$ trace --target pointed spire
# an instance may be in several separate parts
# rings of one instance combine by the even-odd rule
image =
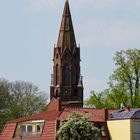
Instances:
[[[69,48],[70,51],[74,51],[73,50],[76,45],[76,43],[74,31],[72,21],[71,14],[69,6],[69,4],[68,0],[66,0],[65,4],[62,18],[61,25],[60,29],[59,34],[57,45],[57,47],[58,47],[62,48],[62,52],[63,51],[65,47]]]
[[[71,15],[70,11],[69,4],[68,0],[66,0],[63,13],[63,16],[70,16]]]

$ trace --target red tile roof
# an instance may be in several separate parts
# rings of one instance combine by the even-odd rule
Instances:
[[[13,136],[15,130],[16,124],[17,123],[10,123],[6,124],[1,135],[0,136],[0,140],[10,140]]]
[[[55,119],[59,116],[60,112],[54,111],[50,111],[48,112],[44,112],[30,116],[25,116],[27,117],[20,118],[10,121],[10,123],[17,122],[15,123],[29,120],[44,120],[48,121],[53,120],[57,120]]]
[[[91,116],[90,115],[90,120],[88,121],[97,122],[104,122],[105,120],[105,109],[101,109],[87,108],[78,108],[72,107],[74,108],[68,107],[63,110],[58,112],[56,111],[54,111],[44,112],[30,116],[25,117],[13,120],[8,123],[15,123],[30,120],[47,120],[45,121],[55,120],[60,119],[58,120],[64,119],[66,120],[72,112],[78,112],[82,114],[90,114]]]
[[[45,123],[44,129],[42,135],[41,139],[40,137],[39,140],[55,140],[56,134],[57,129],[56,131],[57,127],[57,120],[52,120],[54,121],[49,121]]]
[[[59,120],[66,120],[72,112],[76,112],[75,111],[80,113],[83,114],[89,114],[90,116],[90,117],[89,121],[94,122],[105,122],[105,109],[100,109],[86,108],[77,108],[73,107],[75,108],[65,108],[61,113],[59,117]]]
[[[44,127],[41,137],[37,137],[33,138],[29,137],[31,138],[24,138],[24,140],[55,140],[56,135],[57,121],[58,120],[48,120],[50,121],[46,121]],[[17,123],[17,119],[14,123],[14,121],[12,121],[6,124],[3,131],[1,137],[0,135],[0,140],[14,140],[14,133],[17,125],[16,121]],[[20,120],[24,121],[22,119],[18,119],[18,121]]]
[[[10,121],[6,124],[1,136],[0,135],[0,140],[11,140],[15,139],[13,138],[16,127],[16,124],[19,122],[27,121],[32,120],[44,120],[46,121],[45,124],[43,131],[42,136],[38,138],[24,138],[24,140],[55,140],[55,137],[57,129],[57,124],[58,120],[66,120],[72,112],[78,112],[82,114],[89,114],[91,115],[91,119],[90,117],[89,121],[94,122],[106,122],[106,113],[108,113],[106,109],[102,109],[86,108],[80,108],[72,107],[74,108],[68,107],[60,111],[52,111],[44,112],[30,116],[25,117],[17,119]],[[108,117],[108,114],[107,115]]]

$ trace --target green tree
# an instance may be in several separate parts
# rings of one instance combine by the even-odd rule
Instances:
[[[107,100],[108,98],[109,93],[108,95],[109,91],[110,90],[104,90],[104,91],[97,93],[99,92],[91,91],[91,93],[90,98],[85,101],[85,105],[92,107],[99,108],[108,108],[108,105],[110,105],[109,102],[109,100]]]
[[[127,107],[130,103],[129,104],[130,100],[130,96],[124,89],[124,85],[120,84],[116,84],[115,86],[110,85],[110,90],[108,96],[108,98],[111,102],[113,108],[116,109],[124,107]]]
[[[123,106],[140,107],[140,50],[134,49],[130,49],[125,51],[123,50],[119,52],[116,52],[114,59],[116,67],[115,71],[113,73],[110,77],[108,84],[109,84],[109,89],[103,91],[99,93],[93,91],[91,94],[90,98],[86,100],[85,104],[89,106],[91,106],[99,108],[111,108],[115,109],[123,107]]]
[[[88,106],[98,108],[105,108],[116,109],[121,108],[122,105],[126,105],[126,104],[128,101],[128,95],[120,91],[122,90],[119,90],[119,92],[115,91],[111,91],[108,89],[107,89],[103,91],[98,93],[99,92],[92,91],[90,97],[90,98],[85,101],[85,105]],[[117,90],[119,89],[115,89],[113,90]]]
[[[47,97],[45,97],[45,93],[39,90],[37,86],[33,85],[32,83],[20,81],[17,81],[10,84],[10,90],[11,100],[9,102],[10,106],[9,107],[9,113],[12,118],[17,118],[25,116],[32,115],[34,113],[39,113],[46,105],[46,103]]]
[[[37,113],[38,113],[43,110],[46,106],[47,102],[47,97],[45,93],[39,90],[39,88],[31,83],[27,82],[19,81],[14,82],[10,82],[6,80],[2,79],[0,79],[0,133],[5,123],[10,120],[25,116],[31,115]]]
[[[128,95],[130,100],[129,101],[128,103],[133,107],[138,107],[139,98],[140,90],[140,50],[136,49],[129,49],[125,51],[123,50],[119,52],[116,52],[116,54],[114,58],[115,62],[115,64],[117,67],[116,69],[110,77],[110,87],[112,91],[117,92],[121,89],[121,92]]]
[[[9,88],[9,84],[7,80],[3,79],[0,79],[0,132],[1,132],[3,127],[6,122],[7,121],[8,121],[9,116],[7,114],[8,110],[8,106],[10,98]]]
[[[73,112],[70,116],[67,121],[61,121],[60,123],[60,127],[58,131],[57,132],[57,136],[58,140],[97,140],[99,137],[99,131],[92,123],[88,122],[89,116],[78,114],[80,113]]]

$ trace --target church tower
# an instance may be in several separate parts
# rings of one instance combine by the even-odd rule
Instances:
[[[68,0],[66,0],[63,13],[60,30],[59,33],[57,44],[54,49],[54,53],[53,60],[54,64],[53,69],[53,73],[51,76],[50,96],[51,100],[53,97],[58,98],[61,100],[62,106],[77,107],[83,107],[83,86],[82,77],[80,71],[80,48],[78,47],[77,46],[74,32],[71,15],[69,5]]]

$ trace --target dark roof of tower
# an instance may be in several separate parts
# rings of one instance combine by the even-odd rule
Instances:
[[[76,43],[74,31],[72,21],[71,14],[69,6],[69,4],[68,0],[66,0],[65,4],[62,18],[61,25],[59,33],[58,41],[57,43],[57,47],[63,48],[62,49],[63,52],[64,48],[69,48],[70,51],[73,51],[74,49],[75,46],[76,48]]]

